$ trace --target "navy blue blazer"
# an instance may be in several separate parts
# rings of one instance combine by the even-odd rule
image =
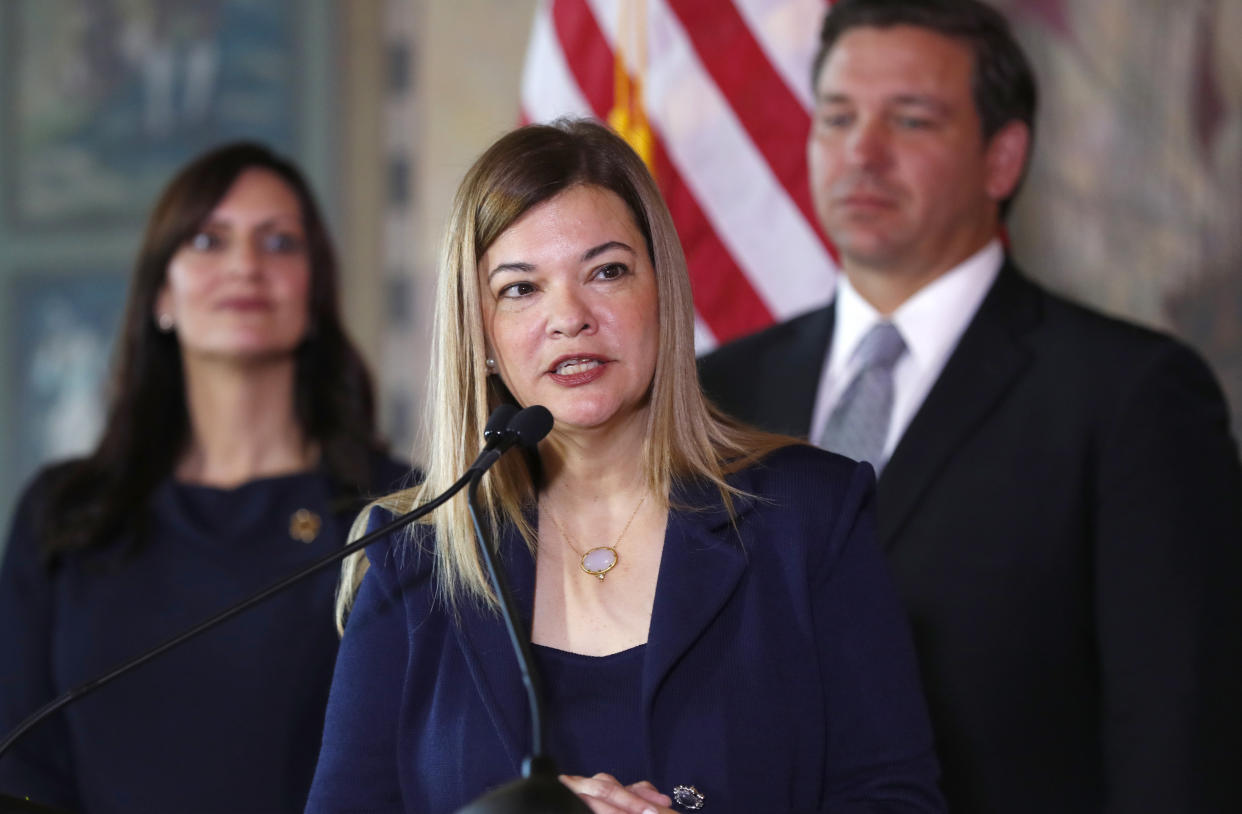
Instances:
[[[668,794],[676,784],[693,784],[706,796],[705,812],[941,811],[936,762],[906,623],[874,538],[872,469],[807,446],[784,448],[730,479],[753,498],[736,499],[734,527],[714,487],[682,483],[674,489],[643,666],[641,705],[634,718],[646,747],[646,778]],[[369,549],[371,563],[347,626],[332,687],[321,753],[308,812],[448,812],[516,776],[530,747],[528,710],[517,668],[500,618],[472,607],[462,608],[459,624],[436,602],[430,555],[405,538],[390,538]],[[516,600],[529,620],[533,601],[534,561],[516,532],[500,540]],[[387,522],[383,512],[375,511],[370,526]]]
[[[302,810],[314,771],[323,718],[339,643],[331,624],[335,579],[329,571],[324,571],[74,702],[27,733],[0,760],[0,792],[69,811],[111,814],[143,812],[289,814]],[[44,471],[24,494],[15,517],[0,576],[0,736],[57,696],[92,679],[341,546],[363,498],[343,488],[325,468],[257,479],[229,489],[164,481],[155,488],[141,517],[150,544],[133,551],[128,533],[103,546],[45,560],[43,518],[51,487],[77,464],[64,462]],[[371,457],[372,491],[390,491],[410,470],[376,452]],[[309,543],[291,535],[291,518],[297,510],[311,510],[323,523]]]

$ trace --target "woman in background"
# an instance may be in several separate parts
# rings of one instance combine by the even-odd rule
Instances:
[[[255,143],[233,143],[198,157],[169,183],[150,217],[129,292],[105,430],[93,454],[40,473],[19,503],[0,575],[0,729],[6,732],[49,699],[100,674],[342,544],[361,498],[391,489],[406,470],[384,456],[375,431],[370,376],[340,323],[334,251],[309,187],[297,167]],[[81,812],[300,812],[311,780],[337,642],[332,626],[334,575],[327,570],[89,695],[31,731],[0,762],[0,791]]]
[[[572,122],[519,129],[496,142],[472,167],[458,191],[441,260],[429,403],[432,451],[425,485],[390,497],[370,517],[371,527],[445,489],[476,456],[488,412],[503,401],[547,406],[556,422],[531,469],[516,454],[500,461],[483,482],[484,509],[547,686],[548,752],[566,774],[564,781],[597,814],[668,812],[672,805],[718,812],[941,811],[935,757],[905,620],[874,541],[871,468],[793,441],[740,427],[708,406],[696,382],[689,278],[670,216],[642,162],[619,137],[597,123]],[[477,553],[463,497],[440,508],[426,524],[376,543],[347,621],[308,812],[449,812],[518,775],[531,735],[522,682]]]

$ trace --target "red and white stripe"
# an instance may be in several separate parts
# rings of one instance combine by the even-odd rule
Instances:
[[[695,295],[700,351],[824,303],[831,297],[836,267],[831,247],[816,227],[807,181],[805,146],[812,102],[809,72],[826,0],[646,0],[646,65],[629,65],[631,74],[643,77],[643,102],[655,141],[653,167],[685,249]],[[522,116],[529,121],[546,121],[569,114],[605,119],[613,105],[615,53],[623,0],[541,0],[534,20],[522,85]],[[621,50],[631,60],[633,47]]]

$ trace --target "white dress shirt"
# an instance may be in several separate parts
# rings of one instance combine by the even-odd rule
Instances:
[[[894,396],[893,409],[880,463],[886,462],[947,362],[948,358],[998,275],[1004,256],[1000,241],[994,239],[969,258],[922,288],[899,307],[889,318],[901,334],[908,348],[894,367]],[[833,336],[818,387],[810,437],[813,442],[822,434],[832,410],[857,371],[856,351],[861,340],[875,323],[885,319],[850,284],[843,273],[837,282]]]

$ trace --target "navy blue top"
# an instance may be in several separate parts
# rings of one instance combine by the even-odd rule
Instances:
[[[88,695],[29,732],[0,762],[0,791],[81,812],[300,812],[311,780],[338,640],[331,617],[337,570],[331,567]],[[152,493],[148,515],[149,543],[135,555],[125,555],[123,541],[90,553],[62,557],[54,571],[44,567],[34,526],[45,486],[38,480],[19,503],[0,576],[0,730],[7,732],[50,699],[101,674],[343,544],[357,502],[338,500],[324,471],[255,480],[231,490],[164,482]],[[397,482],[406,469],[378,456],[374,468],[378,490]],[[321,523],[313,540],[305,543],[294,536],[314,526],[314,517]],[[297,528],[292,516],[301,508],[315,515]]]
[[[588,776],[602,771],[617,777],[645,778],[649,771],[641,757],[644,753],[641,734],[641,677],[645,647],[641,645],[613,654],[599,657],[573,653],[536,644],[531,647],[544,685],[546,728],[546,751],[561,772]]]
[[[936,785],[937,765],[906,620],[874,538],[872,468],[808,446],[775,451],[762,462],[728,477],[739,490],[731,519],[715,486],[701,481],[675,483],[640,674],[635,753],[624,757],[645,771],[617,777],[625,784],[646,780],[670,796],[677,785],[693,785],[704,795],[707,812],[850,812],[928,814],[945,810]],[[378,812],[449,814],[488,790],[517,778],[531,747],[529,709],[505,625],[497,614],[465,602],[454,616],[439,596],[431,551],[436,543],[429,527],[418,527],[416,541],[398,534],[377,542],[367,551],[371,566],[359,590],[342,643],[325,720],[322,748],[307,806],[308,814]],[[497,542],[523,624],[530,625],[534,603],[535,561],[519,534],[508,527]],[[603,770],[571,753],[553,756],[588,775]],[[374,511],[371,528],[388,521],[387,512]]]

